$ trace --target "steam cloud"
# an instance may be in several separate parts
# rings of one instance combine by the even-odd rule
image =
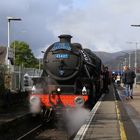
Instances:
[[[88,117],[90,113],[90,111],[84,108],[77,108],[71,112],[67,113],[66,114],[66,118],[65,118],[67,121],[67,130],[69,135],[73,135],[77,130],[78,132],[78,130],[83,123],[84,125],[84,123]]]

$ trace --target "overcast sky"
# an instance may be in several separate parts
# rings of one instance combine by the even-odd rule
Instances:
[[[46,49],[51,43],[58,41],[57,37],[61,34],[69,34],[73,36],[72,42],[77,42],[81,43],[83,47],[92,49],[94,51],[99,51],[114,52],[122,50],[131,49],[135,49],[135,44],[129,44],[125,42],[135,41],[140,42],[140,27],[131,27],[130,24],[140,24],[140,0],[4,0],[0,0],[0,45],[7,45],[7,21],[6,17],[9,16],[18,17],[22,18],[22,21],[11,21],[11,40],[21,40],[27,42],[30,46],[34,53],[36,57],[41,57],[41,51]],[[140,43],[138,47],[140,48]]]

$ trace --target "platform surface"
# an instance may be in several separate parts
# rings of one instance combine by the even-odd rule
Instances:
[[[100,102],[99,100],[96,105],[92,110],[88,120],[86,120],[86,122],[79,130],[74,140],[124,140],[139,140],[140,138],[140,91],[138,87],[134,89],[134,96],[133,94],[134,99],[132,99],[126,100],[125,96],[124,95],[124,89],[121,87],[116,87],[115,89],[113,85],[111,85],[109,94],[104,94]]]

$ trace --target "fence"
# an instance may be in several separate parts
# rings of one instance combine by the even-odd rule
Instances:
[[[32,68],[26,68],[19,66],[12,66],[10,69],[10,77],[8,74],[8,80],[10,79],[11,82],[10,83],[7,87],[9,88],[10,86],[11,90],[15,91],[20,90],[24,90],[24,75],[27,74],[28,74],[30,78],[33,77],[38,77],[36,76],[40,77],[42,72],[43,71],[38,69]],[[7,83],[7,78],[4,77],[7,77],[7,67],[4,65],[0,65],[0,91],[3,91],[5,86],[6,81]],[[140,84],[140,73],[137,73],[136,80],[137,84]],[[30,84],[32,85],[32,81]]]
[[[13,74],[12,81],[12,89],[15,90],[15,89],[18,90],[24,90],[24,75],[27,74],[29,75],[29,78],[31,79],[31,77],[35,77],[36,76],[40,77],[42,72],[43,71],[38,69],[32,68],[26,68],[19,66],[15,66],[13,72],[12,76]],[[30,84],[32,84],[31,81],[31,80],[30,80]]]
[[[30,76],[28,77],[41,76],[42,70],[37,69],[33,68],[25,68],[21,66],[10,66],[10,67],[9,71],[5,65],[0,65],[0,90],[3,91],[2,88],[3,90],[4,86],[7,88],[11,87],[9,88],[14,91],[20,90],[24,90],[24,75],[27,74]]]

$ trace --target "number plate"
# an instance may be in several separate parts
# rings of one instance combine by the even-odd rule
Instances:
[[[69,58],[69,55],[67,54],[55,54],[55,57],[58,59],[65,59]]]

